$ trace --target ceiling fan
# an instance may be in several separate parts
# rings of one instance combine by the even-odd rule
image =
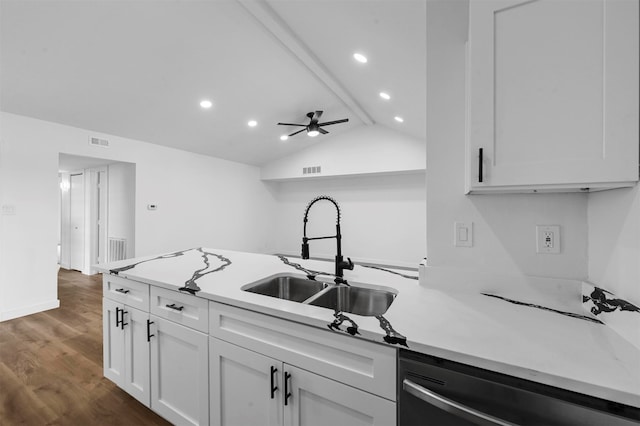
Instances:
[[[321,133],[324,134],[330,133],[321,127],[345,122],[348,122],[348,118],[333,121],[318,123],[319,119],[323,113],[323,111],[308,112],[306,115],[310,120],[309,124],[281,123],[277,123],[278,125],[293,126],[300,126],[305,128],[292,133],[287,136],[290,137],[295,135],[305,130],[309,136],[314,137]]]

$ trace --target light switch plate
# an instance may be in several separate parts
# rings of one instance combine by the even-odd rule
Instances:
[[[454,222],[454,246],[459,247],[473,247],[473,222]]]

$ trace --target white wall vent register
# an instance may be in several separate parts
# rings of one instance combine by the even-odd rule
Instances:
[[[105,139],[102,139],[94,137],[89,137],[89,144],[93,146],[103,147],[104,148],[108,148],[109,146],[109,141]]]
[[[111,236],[108,240],[108,262],[122,260],[126,258],[126,254],[127,240],[123,238],[111,238]]]
[[[317,174],[321,173],[321,166],[312,166],[308,167],[304,167],[303,170],[303,175],[312,174]]]

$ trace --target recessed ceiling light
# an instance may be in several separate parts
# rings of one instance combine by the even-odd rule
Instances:
[[[402,117],[396,116],[394,118],[397,122],[401,123],[405,121],[404,120]]]
[[[280,140],[285,141],[290,137],[287,135],[282,135],[281,137],[280,135]]]
[[[381,92],[380,91],[379,96],[382,98],[386,100],[390,100],[390,98],[391,98],[389,94],[385,92]]]
[[[253,127],[257,126],[258,122],[254,120],[250,120],[247,124],[249,127]]]
[[[209,100],[203,100],[200,102],[200,106],[205,109],[208,109],[212,107],[212,102]]]
[[[353,57],[354,57],[355,60],[361,63],[367,63],[368,60],[367,59],[363,54],[359,53],[354,53]]]

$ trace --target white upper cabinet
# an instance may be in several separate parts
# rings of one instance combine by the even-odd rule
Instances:
[[[638,27],[639,13],[637,0],[504,0],[498,1],[470,0],[467,99],[468,104],[467,153],[467,192],[584,191],[629,186],[638,181],[639,151],[639,34]]]

